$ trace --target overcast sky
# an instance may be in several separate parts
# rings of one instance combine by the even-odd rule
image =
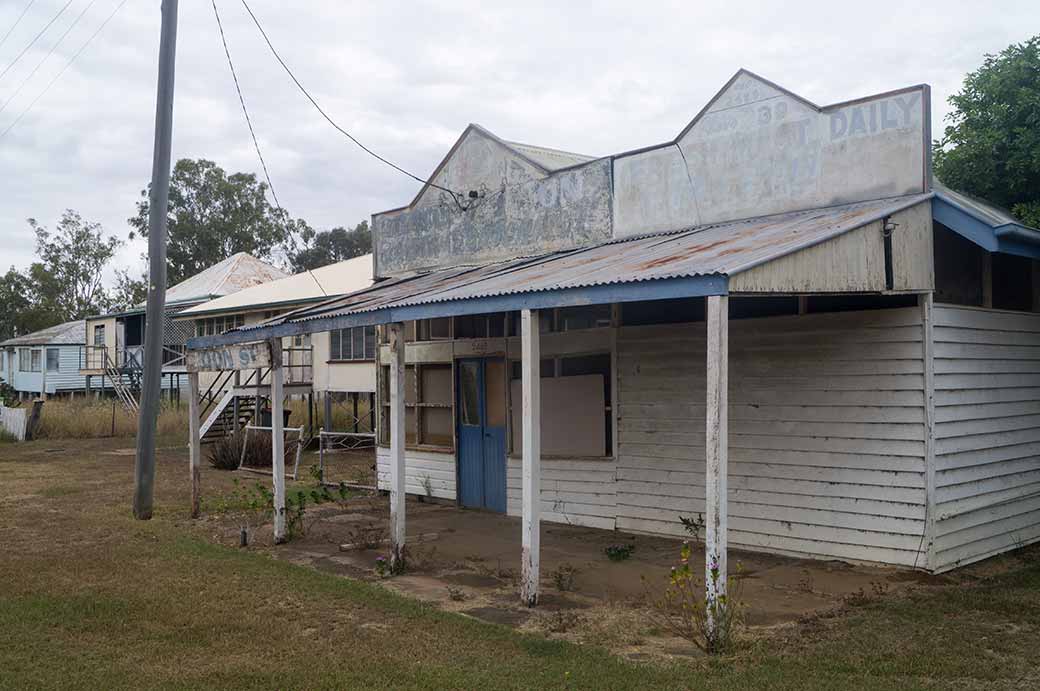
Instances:
[[[671,140],[737,69],[743,66],[821,105],[923,82],[932,85],[933,134],[939,136],[948,98],[985,56],[1040,31],[1040,4],[1034,0],[980,6],[978,2],[865,3],[861,2],[595,2],[337,2],[253,0],[249,2],[288,64],[330,114],[367,145],[411,171],[428,176],[467,123],[476,122],[505,138],[598,156]],[[128,0],[98,37],[0,142],[0,269],[32,262],[34,239],[25,220],[31,216],[50,227],[70,207],[124,239],[139,195],[150,176],[160,15],[160,0]],[[330,127],[294,88],[268,51],[239,0],[218,0],[232,55],[278,196],[286,210],[320,228],[355,224],[374,212],[408,203],[419,185],[367,156]],[[229,171],[261,172],[236,97],[209,0],[180,2],[173,157],[210,158]],[[40,39],[0,80],[0,133],[18,118],[121,0],[74,0]],[[1,73],[68,0],[36,0],[0,48]],[[27,6],[29,0],[0,0],[0,40]],[[142,243],[125,245],[117,263],[139,271]],[[15,92],[88,4],[89,9],[16,96]]]

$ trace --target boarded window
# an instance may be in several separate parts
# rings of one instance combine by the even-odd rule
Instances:
[[[611,357],[609,353],[564,357],[542,361],[541,398],[542,453],[551,456],[600,457],[613,455],[613,411],[611,405]],[[510,386],[511,453],[518,454],[522,453],[522,397],[519,362],[513,362]]]

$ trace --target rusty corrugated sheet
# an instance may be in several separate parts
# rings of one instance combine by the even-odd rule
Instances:
[[[682,230],[623,239],[581,249],[475,267],[457,267],[404,278],[391,279],[354,294],[292,312],[261,324],[241,328],[245,331],[275,324],[372,311],[387,308],[464,300],[495,296],[709,275],[732,275],[824,241],[931,198],[929,193],[708,225]]]

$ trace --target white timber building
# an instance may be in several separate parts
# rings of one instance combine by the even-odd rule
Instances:
[[[740,70],[672,141],[610,156],[593,157],[508,142],[475,125],[466,129],[410,205],[372,216],[375,284],[365,290],[188,344],[202,350],[379,324],[379,486],[390,491],[395,555],[404,543],[405,494],[425,491],[463,505],[522,516],[522,598],[532,604],[538,597],[539,527],[543,520],[651,534],[683,535],[679,516],[703,517],[707,556],[726,564],[727,546],[804,557],[890,564],[938,573],[1040,539],[1040,273],[1040,233],[986,204],[945,188],[931,175],[930,89],[923,84],[821,107],[746,70]]]

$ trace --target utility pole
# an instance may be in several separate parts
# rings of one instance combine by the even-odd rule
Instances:
[[[162,0],[162,15],[152,175],[149,196],[149,284],[147,302],[143,374],[138,426],[133,507],[135,518],[145,520],[152,518],[155,468],[155,435],[160,397],[166,278],[166,250],[167,216],[171,163],[171,146],[178,0]]]

